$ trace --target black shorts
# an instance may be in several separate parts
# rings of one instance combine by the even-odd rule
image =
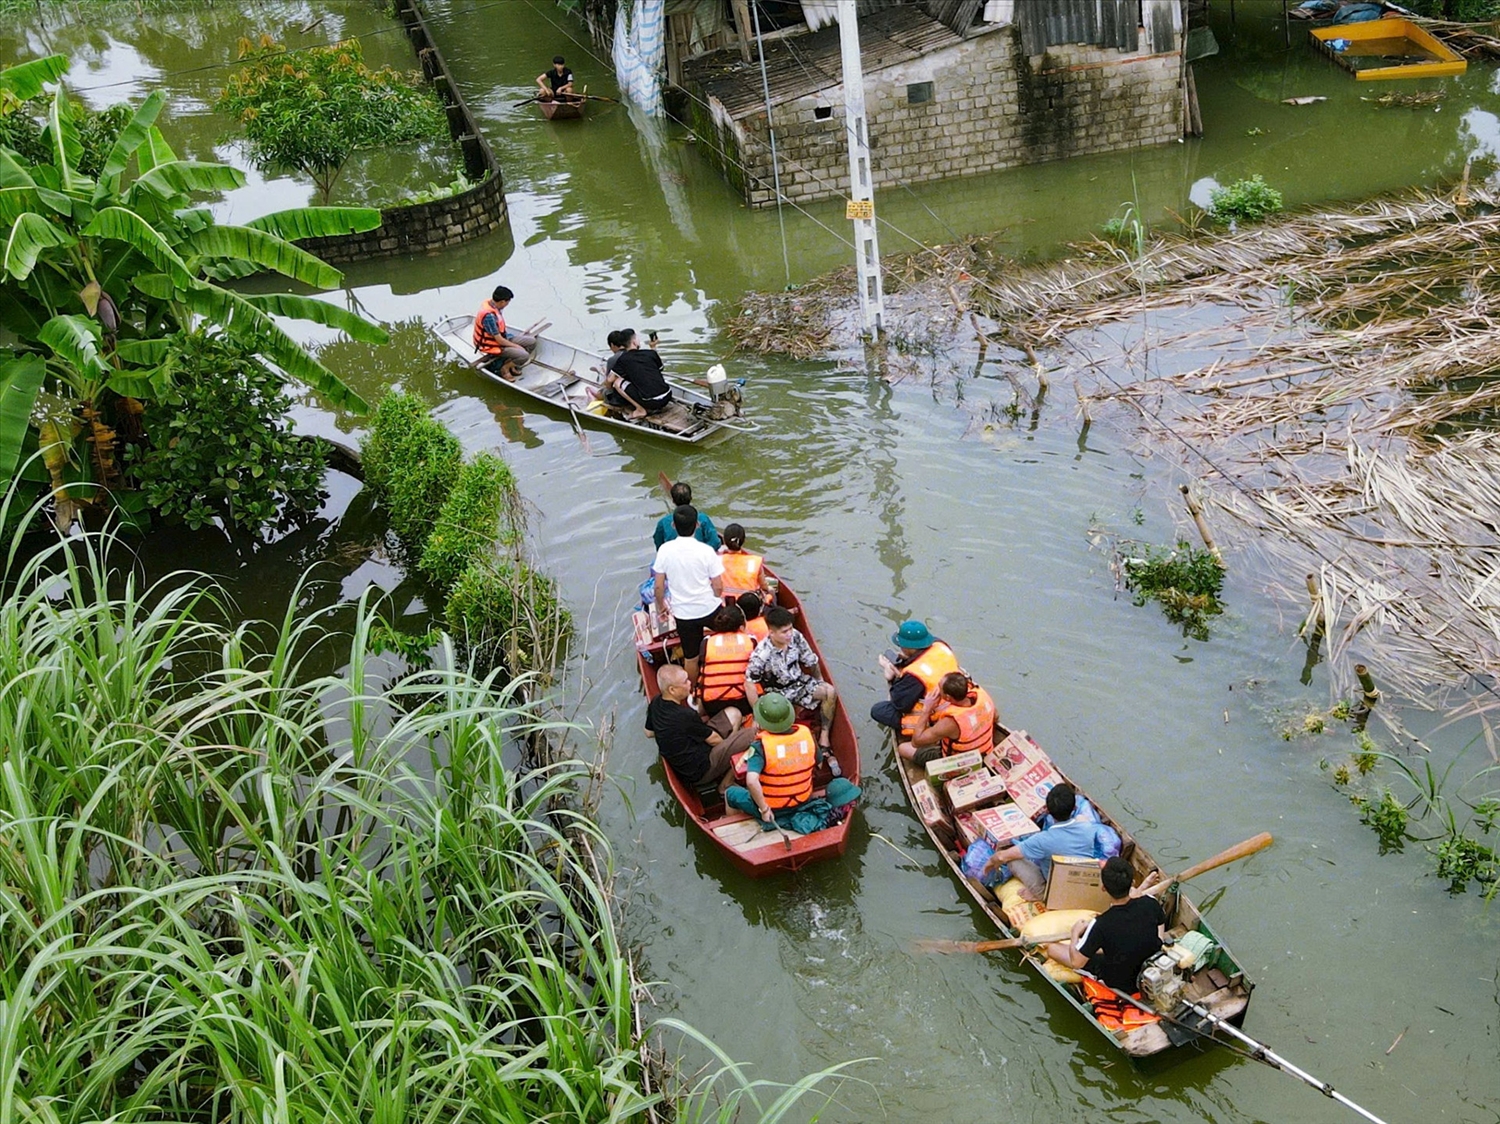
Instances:
[[[717,615],[717,611],[703,618],[691,619],[676,618],[676,625],[684,659],[696,659],[701,653],[704,630]]]

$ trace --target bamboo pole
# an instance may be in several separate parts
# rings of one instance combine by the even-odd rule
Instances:
[[[1352,728],[1356,734],[1364,731],[1371,713],[1380,700],[1380,693],[1373,683],[1373,679],[1366,665],[1358,662],[1353,669],[1363,692],[1361,702],[1355,713]]]
[[[1191,492],[1188,485],[1182,484],[1180,489],[1188,509],[1194,521],[1205,546],[1222,567],[1224,563],[1222,554],[1215,542],[1209,529],[1201,507]]]
[[[1314,573],[1308,573],[1305,578],[1310,600],[1310,611],[1299,630],[1299,635],[1308,635],[1315,640],[1321,638],[1325,628],[1323,597]]]

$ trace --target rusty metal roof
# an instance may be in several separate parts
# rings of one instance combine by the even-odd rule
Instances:
[[[813,33],[768,41],[763,44],[772,105],[841,85],[839,30],[836,24]],[[860,41],[863,69],[867,74],[899,63],[912,61],[936,50],[956,45],[964,41],[952,29],[915,6],[902,6],[877,12],[860,20]],[[737,50],[730,49],[683,62],[682,86],[700,88],[704,95],[718,100],[734,120],[765,109],[758,59],[748,64],[741,62]]]

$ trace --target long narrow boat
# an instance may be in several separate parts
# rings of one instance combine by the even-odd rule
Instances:
[[[720,368],[712,368],[706,381],[709,393],[670,377],[674,400],[664,411],[635,421],[605,407],[593,395],[600,391],[606,356],[540,335],[534,357],[522,368],[516,380],[506,380],[478,365],[480,357],[472,342],[473,317],[457,316],[443,320],[432,329],[452,354],[490,380],[548,406],[566,411],[577,425],[582,422],[630,431],[677,443],[696,444],[720,434],[754,430],[757,426],[740,412],[738,390],[728,386]]]
[[[787,832],[763,830],[760,821],[727,807],[711,785],[704,792],[682,782],[668,764],[662,763],[672,792],[683,809],[714,846],[723,852],[737,868],[754,879],[796,869],[844,854],[853,812],[836,825],[805,835]],[[658,637],[652,635],[648,612],[636,609],[632,622],[636,632],[638,664],[648,703],[659,695],[655,672],[667,662],[678,662],[671,657],[679,644],[675,630]],[[839,762],[844,777],[858,785],[860,764],[856,735],[841,698],[832,723],[830,750]],[[815,639],[797,595],[782,581],[775,603],[794,612],[798,628],[818,657],[821,677],[832,684],[831,670]],[[821,795],[829,777],[822,768],[815,777],[815,795]]]
[[[588,102],[585,97],[570,97],[564,96],[548,100],[538,100],[536,103],[540,109],[543,117],[548,120],[568,120],[583,119]]]
[[[1195,930],[1212,939],[1218,950],[1187,982],[1187,996],[1221,1019],[1239,1025],[1243,1020],[1253,986],[1240,966],[1190,900],[1175,887],[1159,898],[1167,915],[1169,939]],[[1078,984],[1060,981],[1048,973],[1040,953],[1027,953],[1026,960],[1038,974],[1051,985],[1113,1045],[1130,1057],[1141,1058],[1163,1053],[1198,1037],[1179,1032],[1168,1020],[1113,1031],[1097,1018]],[[953,874],[1006,938],[1020,935],[991,891],[964,874],[961,868],[962,852],[954,831],[946,823],[923,824],[932,843],[943,856]],[[1151,873],[1169,877],[1127,830],[1091,797],[1089,798],[1102,821],[1114,828],[1123,840],[1121,854],[1132,864],[1137,886]],[[913,786],[928,783],[925,770],[898,758],[902,783],[917,819],[923,821]],[[996,723],[994,743],[998,746],[1012,732]],[[1084,790],[1062,774],[1085,797]]]

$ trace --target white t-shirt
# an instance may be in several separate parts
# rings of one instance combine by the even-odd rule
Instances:
[[[677,618],[693,620],[709,617],[721,606],[722,600],[712,590],[711,579],[724,573],[723,561],[713,548],[695,538],[680,536],[664,543],[658,550],[652,566],[653,573],[665,575],[670,593],[672,613]]]

